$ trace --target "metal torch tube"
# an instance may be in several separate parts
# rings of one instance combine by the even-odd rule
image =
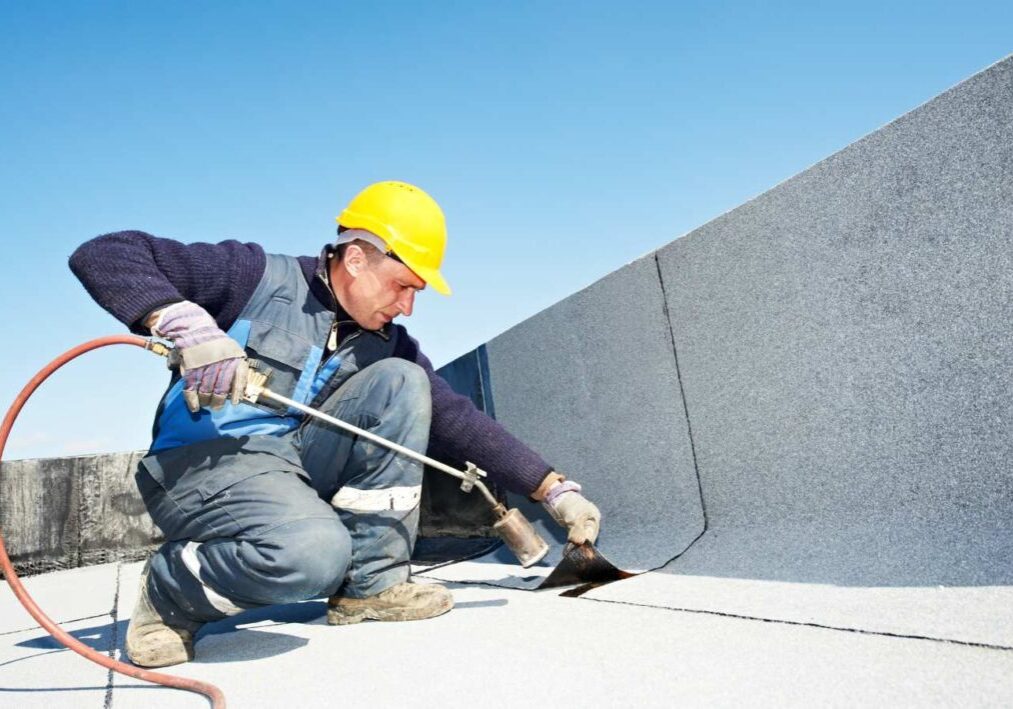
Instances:
[[[295,409],[309,415],[386,447],[423,463],[461,480],[470,480],[470,478],[460,471],[439,461],[368,431],[278,394],[265,388],[258,392],[258,398],[266,398]],[[494,508],[499,502],[481,481],[472,481]]]

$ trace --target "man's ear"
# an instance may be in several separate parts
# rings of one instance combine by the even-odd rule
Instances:
[[[351,276],[355,277],[359,275],[368,268],[368,262],[364,250],[356,244],[353,243],[346,246],[341,262],[341,264]]]

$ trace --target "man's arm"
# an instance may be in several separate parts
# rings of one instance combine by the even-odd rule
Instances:
[[[427,360],[424,367],[429,375],[433,402],[433,412],[430,437],[433,448],[455,460],[471,461],[487,472],[493,482],[511,491],[540,501],[551,484],[565,478],[537,453],[514,436],[499,423],[477,408],[470,398],[454,392],[446,381],[432,370]]]
[[[513,492],[541,500],[551,483],[565,479],[536,453],[511,434],[500,424],[477,408],[470,398],[454,392],[447,382],[436,373],[430,361],[421,351],[417,342],[402,329],[395,355],[416,363],[426,371],[430,381],[432,396],[432,420],[430,434],[430,452],[456,460],[472,462],[487,472],[493,482]]]
[[[214,244],[202,243],[186,244],[137,231],[122,231],[97,237],[80,246],[70,257],[70,267],[96,302],[136,333],[147,335],[156,318],[145,321],[160,307],[185,300],[197,303],[211,314],[223,331],[230,327],[255,289],[264,271],[266,258],[260,245],[229,241]]]
[[[244,389],[248,367],[243,349],[224,332],[237,317],[260,281],[266,262],[263,250],[257,245],[228,241],[217,244],[198,243],[189,245],[139,232],[119,232],[98,237],[80,246],[70,258],[70,267],[97,302],[134,332],[142,335],[151,333],[171,341],[181,359],[180,371],[184,381],[183,396],[189,409],[195,413],[205,406],[215,409],[222,407],[227,399],[237,404]]]
[[[601,516],[598,508],[581,494],[581,486],[555,471],[537,454],[512,435],[501,425],[476,407],[470,399],[453,391],[445,380],[436,373],[427,357],[419,351],[417,343],[404,333],[403,340],[411,343],[410,351],[400,353],[423,367],[429,377],[432,394],[432,419],[430,435],[430,454],[436,456],[445,455],[454,460],[473,462],[488,473],[492,481],[512,491],[541,502],[552,517],[566,529],[569,541],[576,544],[595,541],[598,536]]]

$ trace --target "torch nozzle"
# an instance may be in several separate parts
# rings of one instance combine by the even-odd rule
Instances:
[[[547,554],[549,547],[519,510],[515,509],[508,509],[501,503],[497,503],[493,509],[499,520],[492,525],[495,530],[518,559],[524,568],[530,567],[542,559]]]

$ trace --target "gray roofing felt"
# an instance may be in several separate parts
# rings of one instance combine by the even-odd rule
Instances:
[[[459,606],[447,616],[416,623],[326,627],[320,601],[265,609],[207,626],[197,642],[198,659],[178,672],[220,684],[235,706],[371,706],[771,704],[1008,705],[1013,686],[1013,334],[1008,322],[1013,285],[1013,58],[1006,59],[774,189],[572,296],[460,358],[454,381],[480,405],[578,481],[605,513],[599,549],[620,566],[650,572],[571,598],[534,590],[551,566],[522,570],[501,549],[476,560],[417,570],[420,581],[450,581]],[[0,621],[8,639],[0,665],[0,692],[17,706],[203,706],[203,699],[115,678],[52,645],[5,594],[0,597]],[[116,655],[133,601],[139,564],[119,564],[29,578],[43,602],[93,645]],[[555,542],[547,563],[557,561],[563,537],[534,504],[516,500]]]
[[[702,532],[704,522],[688,430],[665,311],[665,301],[654,260],[642,258],[490,341],[487,348],[496,418],[537,450],[546,452],[558,469],[578,480],[585,494],[599,505],[605,518],[625,521],[608,528],[606,552],[617,565],[644,570],[661,566],[689,545]],[[558,526],[536,505],[514,499],[529,518],[540,519],[545,533],[565,542]],[[555,563],[559,558],[558,543],[548,561]]]
[[[668,567],[667,571],[856,585],[986,585],[1013,582],[1013,406],[1013,330],[1010,326],[1013,280],[1013,61],[1007,59],[761,196],[657,252],[666,293],[710,529],[728,531]]]
[[[1007,586],[1013,581],[1013,332],[1008,322],[1013,295],[1013,59],[1007,58],[766,193],[558,303],[487,343],[488,378],[497,417],[581,483],[605,513],[599,548],[621,566],[678,574],[857,587]]]

